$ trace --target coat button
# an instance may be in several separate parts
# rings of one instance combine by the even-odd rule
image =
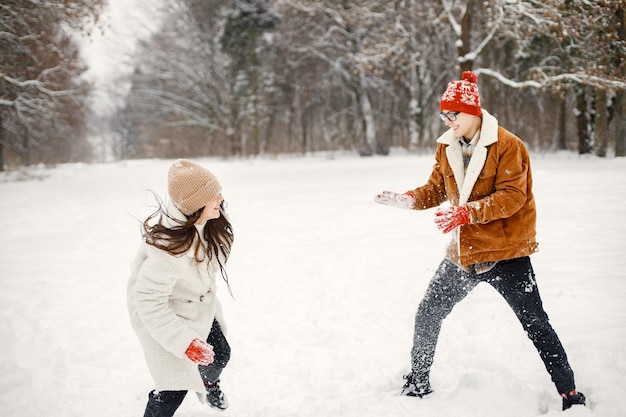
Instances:
[[[202,301],[203,303],[204,297],[204,295],[200,295],[199,299],[201,303]]]

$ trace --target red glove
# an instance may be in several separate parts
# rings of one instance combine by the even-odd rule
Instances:
[[[461,206],[452,206],[445,208],[438,209],[435,214],[435,223],[445,234],[460,226],[471,223],[471,216],[470,211],[467,205],[463,205]]]
[[[207,343],[201,340],[196,338],[191,343],[187,349],[185,353],[189,359],[196,363],[200,365],[208,365],[213,362],[214,356],[213,347]]]

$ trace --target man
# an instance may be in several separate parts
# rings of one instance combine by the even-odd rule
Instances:
[[[480,282],[486,282],[502,295],[514,312],[536,348],[562,399],[564,411],[575,404],[585,405],[585,396],[576,390],[574,376],[563,347],[543,308],[529,256],[538,249],[535,237],[536,210],[532,187],[532,177],[528,151],[520,139],[500,126],[494,117],[481,108],[476,74],[464,71],[462,80],[450,82],[440,101],[440,117],[450,129],[437,139],[436,161],[427,184],[402,194],[385,191],[375,197],[377,203],[408,209],[423,210],[449,202],[449,206],[437,209],[434,222],[445,233],[452,233],[453,238],[447,250],[446,255],[432,279],[416,314],[411,373],[405,376],[406,382],[402,391],[402,395],[422,397],[432,392],[429,375],[442,322],[456,305]]]

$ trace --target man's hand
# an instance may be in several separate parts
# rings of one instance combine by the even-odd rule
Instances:
[[[448,233],[458,227],[467,224],[471,224],[471,216],[470,211],[467,205],[463,205],[461,206],[452,206],[438,209],[435,213],[435,223],[444,233]]]
[[[408,193],[400,194],[394,192],[388,191],[384,191],[380,194],[376,195],[374,201],[380,204],[387,205],[404,209],[413,209],[415,204],[415,199],[412,195]]]

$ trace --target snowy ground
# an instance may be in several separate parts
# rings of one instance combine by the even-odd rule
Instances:
[[[535,190],[539,210],[538,229],[541,251],[532,257],[546,309],[569,354],[579,388],[591,400],[591,407],[573,409],[561,415],[560,401],[537,354],[503,300],[488,286],[480,286],[457,307],[444,325],[432,375],[435,393],[424,400],[395,396],[408,366],[414,313],[426,285],[442,257],[446,240],[432,224],[433,211],[412,212],[376,205],[372,196],[384,189],[403,191],[423,183],[430,171],[433,156],[399,155],[370,158],[346,156],[243,161],[199,160],[220,177],[237,237],[229,269],[235,300],[230,299],[222,284],[222,295],[234,357],[222,376],[222,386],[232,402],[224,417],[384,417],[423,416],[506,417],[550,415],[621,417],[626,415],[623,395],[626,379],[626,209],[626,159],[580,158],[575,154],[533,155]],[[128,323],[124,296],[128,267],[139,241],[139,222],[150,210],[148,188],[163,194],[169,161],[146,160],[99,165],[70,165],[25,172],[29,179],[19,181],[9,174],[0,177],[0,339],[0,408],[4,417],[141,417],[151,382],[140,347]],[[176,417],[214,416],[189,395]]]

